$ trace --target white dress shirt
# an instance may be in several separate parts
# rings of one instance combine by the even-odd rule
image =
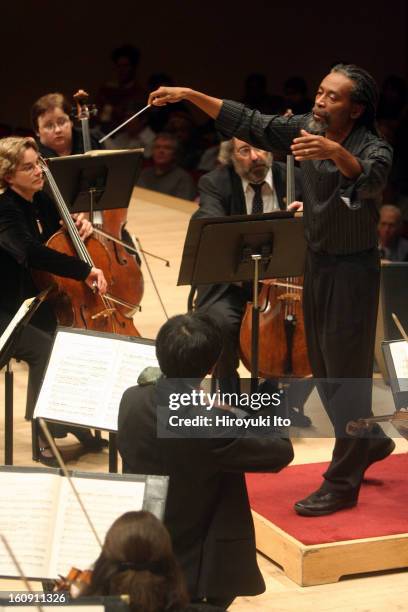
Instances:
[[[271,212],[275,210],[279,210],[279,205],[277,195],[273,183],[272,171],[270,168],[264,180],[261,193],[263,202],[263,212],[266,213]],[[245,179],[241,177],[242,185],[245,197],[247,214],[252,214],[252,206],[254,195],[254,191],[249,182]]]

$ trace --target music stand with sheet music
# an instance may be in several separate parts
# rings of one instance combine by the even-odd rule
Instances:
[[[251,366],[252,391],[256,388],[258,379],[259,307],[257,300],[258,280],[303,275],[306,245],[304,236],[302,215],[286,211],[276,211],[270,213],[255,215],[241,215],[222,217],[209,217],[190,220],[184,247],[178,281],[178,285],[193,285],[244,282],[252,281],[253,285],[254,305],[252,313],[252,333]]]
[[[99,211],[123,208],[128,208],[134,186],[141,169],[143,158],[143,149],[131,149],[129,150],[93,150],[83,154],[51,158],[47,160],[51,172],[71,213],[89,212],[91,222],[95,211]]]
[[[68,425],[72,425],[109,432],[109,472],[117,472],[117,419],[120,400],[124,391],[137,383],[140,373],[148,366],[158,367],[154,340],[82,329],[58,327],[56,333],[34,412],[34,419],[41,417],[48,421]]]
[[[6,366],[5,375],[5,420],[4,439],[5,443],[4,460],[5,465],[13,465],[13,415],[14,411],[13,400],[13,394],[14,376],[10,362],[23,329],[27,326],[36,311],[40,305],[46,298],[51,288],[47,288],[33,298],[22,317],[18,318],[19,310],[6,329],[0,339],[0,368]],[[35,425],[32,420],[32,434],[34,437],[35,431]],[[23,302],[20,309],[24,308],[26,302]],[[5,339],[4,345],[1,341]]]

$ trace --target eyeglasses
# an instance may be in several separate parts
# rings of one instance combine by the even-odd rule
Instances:
[[[253,147],[245,146],[246,147],[241,147],[237,152],[240,156],[246,158],[250,157],[252,151],[256,152],[257,153],[261,153],[264,151],[261,149]]]
[[[66,126],[70,121],[69,117],[60,117],[54,122],[49,122],[42,126],[42,129],[48,132],[53,132],[58,126],[58,128],[62,128]]]
[[[42,169],[41,163],[38,159],[38,161],[34,163],[27,163],[16,169],[18,171],[20,171],[30,175],[34,175],[37,169],[38,168]]]

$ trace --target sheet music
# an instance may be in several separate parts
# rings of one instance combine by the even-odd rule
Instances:
[[[28,311],[30,306],[35,299],[35,297],[27,299],[23,302],[18,310],[4,331],[0,338],[0,351],[2,350],[9,338],[19,322],[21,321]]]
[[[145,367],[158,365],[155,353],[155,347],[151,345],[88,334],[81,334],[59,331],[56,337],[50,360],[33,417],[43,417],[101,429],[117,430],[117,417],[120,399],[127,388],[136,384],[139,374]]]
[[[396,376],[398,380],[400,391],[408,391],[408,343],[399,341],[399,342],[390,343],[390,350],[396,373]]]
[[[100,554],[100,548],[72,491],[67,480],[63,479],[61,486],[61,492],[57,523],[55,528],[54,549],[50,564],[50,577],[60,574],[65,575],[73,565],[84,569],[89,568]],[[107,531],[116,518],[128,511],[142,510],[145,486],[145,482],[133,482],[121,480],[77,478],[73,478],[74,483],[102,543]]]
[[[21,565],[24,573],[28,577],[45,576],[49,560],[48,552],[51,548],[55,518],[55,502],[57,498],[60,478],[52,474],[15,472],[1,472],[1,486],[3,493],[0,505],[0,532],[4,534]],[[0,541],[0,576],[17,576],[17,571],[4,546]]]

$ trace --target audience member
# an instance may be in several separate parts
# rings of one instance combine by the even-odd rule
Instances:
[[[267,80],[265,75],[260,73],[253,73],[248,75],[245,81],[245,87],[242,102],[251,108],[256,109],[266,114],[280,114],[285,112],[285,101],[281,96],[269,94],[267,90]]]
[[[129,388],[124,394],[120,406],[118,424],[118,446],[122,459],[124,472],[169,475],[169,487],[164,522],[170,533],[175,553],[185,574],[189,591],[193,600],[205,600],[209,603],[226,608],[237,595],[255,595],[264,591],[264,582],[257,565],[254,531],[244,476],[245,472],[275,472],[287,465],[294,458],[290,440],[271,436],[262,438],[250,437],[245,429],[237,439],[229,437],[189,437],[186,430],[184,436],[177,429],[177,437],[157,436],[159,407],[167,408],[172,394],[191,393],[199,387],[200,381],[213,369],[222,348],[222,334],[213,319],[202,313],[175,316],[168,320],[159,331],[156,342],[156,353],[163,376],[155,384]],[[209,414],[205,407],[190,404],[177,411],[180,416],[192,418]],[[213,408],[210,414],[215,418],[226,414],[225,410]]]
[[[404,79],[395,75],[389,75],[385,79],[380,92],[379,102],[377,115],[378,120],[385,119],[398,119],[407,102],[407,86]]]
[[[143,154],[145,158],[151,158],[153,147],[153,143],[155,139],[155,134],[149,126],[147,122],[147,115],[145,114],[132,120],[124,129],[120,130],[114,135],[106,140],[105,144],[108,149],[128,149],[143,148],[144,150]]]
[[[172,105],[168,120],[165,126],[165,131],[174,135],[179,144],[178,161],[181,167],[187,170],[194,170],[197,166],[201,156],[203,148],[200,142],[195,124],[189,111],[182,108],[175,109]]]
[[[102,130],[106,133],[123,122],[138,110],[145,106],[146,95],[144,90],[139,83],[137,79],[137,70],[140,58],[140,53],[139,49],[132,45],[127,44],[113,50],[111,57],[115,71],[115,77],[113,81],[109,81],[102,86],[99,91],[97,97],[97,106],[99,110],[97,120]],[[123,129],[127,130],[127,126]]]
[[[157,107],[151,106],[148,113],[148,124],[150,127],[156,134],[161,132],[166,131],[166,125],[169,119],[171,112],[178,110],[186,110],[186,105],[182,102],[163,109],[158,109]],[[158,73],[154,73],[150,75],[147,81],[147,87],[149,91],[162,85],[172,86],[174,83],[172,77],[165,73],[160,72]]]
[[[137,182],[138,186],[155,191],[176,197],[188,200],[194,200],[196,193],[196,187],[193,179],[185,170],[177,165],[177,151],[178,143],[176,138],[170,133],[162,132],[157,135],[154,142],[152,156],[153,166],[145,168],[142,172]]]
[[[207,120],[199,129],[200,139],[203,150],[203,152],[197,166],[197,171],[204,173],[214,170],[218,165],[218,159],[220,140],[219,135],[215,128],[214,121],[212,120]]]
[[[379,247],[382,259],[395,262],[408,262],[408,240],[401,236],[402,228],[402,218],[400,209],[392,205],[383,205],[380,210],[380,218],[378,226],[379,243]]]
[[[284,84],[285,108],[291,110],[294,115],[304,114],[310,112],[312,105],[312,101],[308,96],[307,85],[305,80],[302,77],[294,76],[286,80]]]

